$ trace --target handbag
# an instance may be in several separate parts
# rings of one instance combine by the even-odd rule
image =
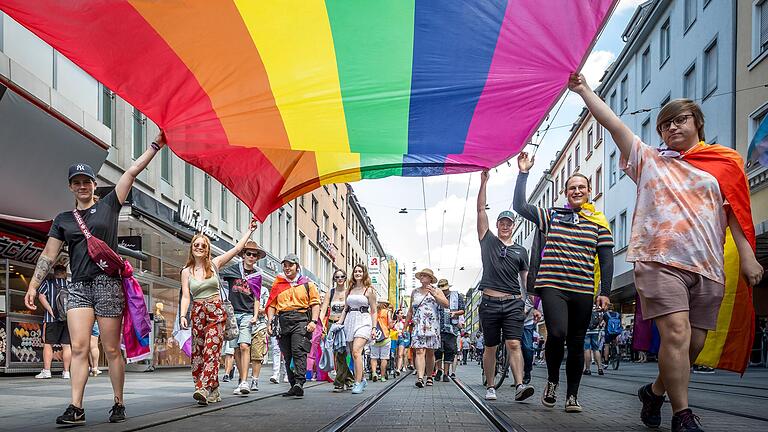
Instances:
[[[236,340],[239,336],[239,328],[232,304],[229,299],[229,295],[223,295],[226,291],[223,286],[223,282],[218,273],[216,268],[213,264],[212,266],[220,285],[220,291],[222,306],[226,315],[225,327],[223,336],[226,341]]]
[[[73,214],[77,224],[86,239],[88,254],[95,264],[107,275],[113,277],[120,277],[124,266],[124,260],[102,240],[92,235],[79,212],[74,208]]]

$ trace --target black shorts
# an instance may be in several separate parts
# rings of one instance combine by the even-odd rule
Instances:
[[[613,334],[605,333],[604,338],[604,342],[605,344],[609,344],[613,342],[619,335],[620,334]]]
[[[499,345],[503,336],[503,340],[521,340],[524,321],[525,317],[524,312],[524,301],[518,298],[502,300],[483,295],[479,307],[479,315],[484,337],[484,345],[487,347],[493,347]]]
[[[457,350],[457,336],[450,333],[441,333],[441,348],[435,351],[435,357],[438,361],[442,360],[446,362],[452,362],[455,358]]]
[[[71,343],[68,329],[66,321],[56,321],[44,323],[44,344],[57,345],[55,344],[66,345]]]

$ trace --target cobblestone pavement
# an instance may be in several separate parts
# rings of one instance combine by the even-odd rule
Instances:
[[[127,423],[107,424],[108,411],[112,404],[111,388],[106,374],[89,380],[85,401],[88,425],[77,429],[121,432],[140,429],[158,431],[194,430],[313,431],[322,428],[394,382],[371,383],[362,395],[331,393],[331,384],[309,382],[303,399],[285,399],[278,395],[287,389],[287,384],[272,385],[268,381],[268,367],[261,379],[261,390],[246,397],[231,395],[234,383],[222,384],[223,402],[206,407],[197,407],[191,397],[192,384],[189,369],[160,370],[154,373],[128,373],[126,383]],[[639,421],[640,404],[636,396],[637,387],[653,379],[655,364],[622,364],[619,371],[608,371],[605,376],[583,376],[580,398],[584,413],[568,414],[563,411],[564,390],[560,390],[558,405],[553,409],[544,408],[539,401],[545,378],[545,366],[537,366],[533,372],[536,395],[523,403],[513,402],[513,390],[507,381],[499,392],[499,399],[488,404],[498,409],[523,431],[646,431]],[[408,376],[347,429],[358,431],[475,431],[494,430],[453,383],[436,383],[432,388],[416,389],[413,376]],[[691,404],[707,431],[768,430],[768,369],[749,369],[744,377],[719,371],[713,375],[692,375]],[[36,380],[30,376],[0,377],[0,430],[31,432],[57,430],[54,421],[69,402],[69,383],[59,378]],[[480,380],[480,368],[475,364],[459,367],[458,377],[480,396],[485,395]],[[662,430],[669,430],[671,414],[668,403],[664,405]]]
[[[618,371],[607,371],[605,376],[598,376],[594,365],[592,376],[582,376],[579,401],[585,410],[579,414],[564,413],[565,384],[567,380],[562,369],[558,394],[558,402],[555,408],[549,409],[540,404],[540,399],[546,380],[546,365],[534,367],[532,383],[536,390],[535,396],[522,403],[514,403],[511,382],[505,381],[503,388],[498,391],[499,399],[491,404],[498,408],[525,431],[533,432],[558,430],[579,431],[648,431],[639,420],[640,403],[636,395],[637,389],[652,380],[655,375],[656,364],[622,364]],[[768,430],[768,369],[749,369],[742,379],[737,374],[718,371],[713,375],[692,375],[690,402],[693,412],[699,416],[706,431],[743,431]],[[459,376],[480,395],[484,390],[479,377],[480,369],[459,369]],[[668,403],[663,408],[662,430],[670,430],[672,412]]]

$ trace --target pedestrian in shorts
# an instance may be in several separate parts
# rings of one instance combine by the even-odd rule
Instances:
[[[40,288],[38,298],[45,311],[43,322],[43,339],[44,347],[43,354],[44,366],[40,373],[34,377],[38,379],[50,379],[54,345],[60,345],[62,350],[63,369],[62,378],[70,380],[70,369],[71,355],[70,338],[66,320],[66,311],[58,309],[58,295],[66,295],[67,286],[68,284],[66,267],[60,263],[53,266],[53,277],[45,280]]]
[[[703,348],[709,331],[716,328],[720,307],[725,291],[725,253],[726,229],[729,228],[738,253],[740,276],[749,285],[756,286],[763,277],[763,268],[755,258],[754,227],[751,215],[749,186],[743,169],[744,162],[736,151],[724,146],[705,144],[704,116],[699,105],[688,99],[674,99],[661,108],[656,120],[656,129],[666,148],[660,149],[642,142],[588,85],[583,75],[573,73],[569,80],[569,89],[581,96],[592,115],[611,135],[621,155],[621,167],[637,185],[637,196],[627,259],[634,264],[635,283],[645,319],[654,319],[660,335],[659,374],[655,381],[640,388],[637,394],[642,402],[641,419],[647,427],[659,427],[665,394],[669,397],[673,414],[671,431],[701,431],[699,421],[688,405],[688,389],[691,365]]]
[[[525,315],[524,286],[528,269],[527,251],[513,241],[514,215],[511,211],[502,211],[497,218],[496,225],[498,236],[490,232],[486,206],[486,190],[490,172],[486,170],[481,173],[481,183],[477,200],[477,228],[480,244],[483,269],[478,288],[482,293],[479,309],[479,316],[484,335],[483,367],[486,380],[486,400],[493,400],[497,398],[494,383],[496,367],[496,350],[503,340],[506,346],[515,386],[515,401],[522,401],[534,394],[534,387],[523,383],[524,368],[521,345],[523,326]]]
[[[120,178],[113,190],[100,199],[96,195],[96,174],[90,166],[84,163],[73,164],[69,169],[68,185],[75,199],[75,209],[63,212],[56,216],[49,231],[46,245],[39,259],[25,297],[25,305],[32,310],[36,309],[37,290],[46,278],[65,242],[68,248],[72,281],[68,286],[67,307],[67,323],[70,334],[72,355],[71,368],[71,402],[63,414],[56,419],[56,424],[85,424],[83,397],[88,377],[90,338],[94,321],[98,319],[103,347],[109,364],[109,370],[114,396],[114,403],[109,413],[109,422],[122,422],[126,420],[123,394],[125,363],[120,346],[125,303],[123,286],[120,277],[111,276],[90,257],[86,237],[76,219],[75,211],[92,236],[101,240],[116,253],[117,249],[118,216],[136,178],[165,144],[165,137],[161,131],[147,149]]]

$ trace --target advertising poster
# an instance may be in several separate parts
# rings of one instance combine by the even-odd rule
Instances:
[[[31,323],[27,322],[11,321],[11,325],[8,331],[10,335],[10,363],[33,363],[42,362],[43,358],[42,327],[42,323]]]

